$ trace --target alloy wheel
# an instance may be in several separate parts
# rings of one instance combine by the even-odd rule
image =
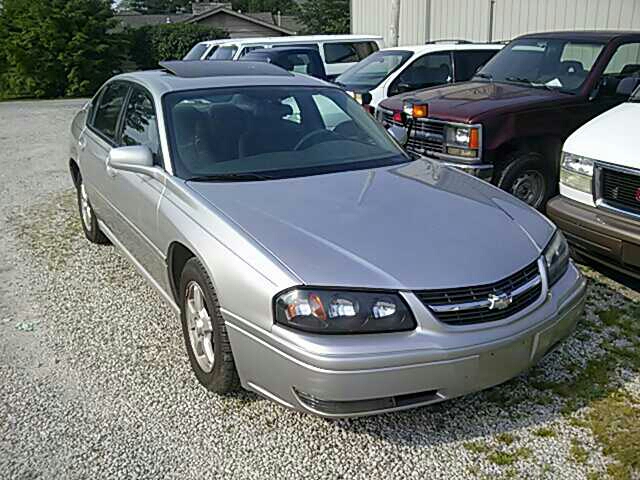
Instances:
[[[88,199],[87,193],[83,182],[80,185],[80,205],[82,220],[86,230],[90,232],[92,229],[92,215],[93,217],[91,206]]]
[[[203,291],[196,281],[192,281],[187,285],[186,292],[186,317],[189,334],[190,345],[196,360],[199,366],[204,372],[208,373],[213,370],[214,362],[213,328],[211,317],[207,308]]]

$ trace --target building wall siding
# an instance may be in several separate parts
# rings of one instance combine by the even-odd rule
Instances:
[[[539,31],[600,29],[625,30],[640,30],[640,0],[495,0],[492,40],[508,40],[521,34]],[[428,40],[443,39],[462,39],[486,42],[489,38],[489,22],[490,0],[402,0],[400,34],[400,45],[421,44]],[[388,35],[390,16],[390,0],[352,0],[352,29],[354,33]]]

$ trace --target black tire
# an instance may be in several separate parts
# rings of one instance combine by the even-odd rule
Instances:
[[[509,155],[498,172],[497,179],[497,185],[534,208],[543,212],[547,202],[553,193],[556,176],[553,166],[539,153],[531,151],[519,151]]]
[[[79,172],[76,181],[76,187],[77,199],[80,221],[86,238],[92,243],[105,245],[111,243],[109,239],[104,234],[100,229],[97,218],[84,189],[83,180]],[[85,198],[87,207],[89,211],[88,220],[85,214],[83,214],[83,191]]]
[[[194,257],[187,261],[181,274],[180,283],[180,298],[181,320],[185,344],[191,366],[199,382],[210,391],[220,394],[230,393],[238,389],[240,384],[224,320],[219,310],[218,299],[211,281],[204,267],[198,259]],[[203,369],[198,362],[192,344],[187,316],[187,289],[192,283],[196,283],[204,295],[205,306],[211,322],[214,361],[212,370],[208,372]]]

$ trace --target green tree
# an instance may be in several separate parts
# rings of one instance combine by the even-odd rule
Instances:
[[[131,10],[149,14],[166,13],[174,13],[181,10],[189,10],[191,0],[122,0],[118,6],[118,10]]]
[[[350,0],[305,0],[300,6],[300,10],[296,17],[305,25],[304,34],[342,34],[350,32]]]
[[[271,12],[274,16],[278,11],[284,14],[294,14],[298,12],[298,3],[294,0],[233,0],[232,5],[234,10],[240,10],[243,12]]]
[[[118,68],[123,45],[119,37],[108,34],[113,25],[112,20],[113,14],[109,0],[4,0],[0,16],[0,64],[3,71],[0,70],[0,97],[42,97],[79,96],[91,94]]]
[[[140,68],[144,69],[157,68],[158,61],[167,60],[181,60],[195,44],[201,41],[228,37],[226,32],[212,27],[194,24],[178,23],[174,24],[163,24],[128,30],[131,60]]]

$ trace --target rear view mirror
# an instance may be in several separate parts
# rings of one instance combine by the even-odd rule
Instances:
[[[616,91],[616,95],[627,97],[631,96],[631,95],[640,84],[640,77],[628,77],[622,79],[618,84]]]
[[[152,175],[150,170],[154,168],[153,154],[147,146],[138,145],[134,146],[119,147],[111,150],[107,162],[107,166],[112,169]]]
[[[387,130],[388,133],[404,148],[408,141],[408,133],[407,129],[396,125],[391,125]]]

